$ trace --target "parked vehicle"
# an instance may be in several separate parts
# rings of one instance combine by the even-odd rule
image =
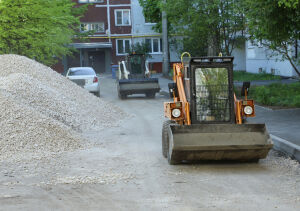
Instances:
[[[99,78],[96,74],[93,68],[89,67],[71,67],[73,68],[69,68],[67,72],[66,77],[78,85],[86,89],[90,92],[94,93],[96,96],[100,97],[100,85]]]
[[[153,78],[150,76],[150,72],[146,63],[144,54],[130,54],[126,56],[125,61],[119,62],[119,70],[117,75],[117,79],[118,83],[117,86],[118,94],[119,98],[124,99],[129,95],[136,94],[145,94],[149,98],[155,98],[156,93],[160,91],[160,88],[158,78]]]

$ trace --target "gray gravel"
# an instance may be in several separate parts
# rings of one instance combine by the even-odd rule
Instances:
[[[105,128],[115,127],[126,115],[121,109],[95,96],[54,71],[50,68],[25,57],[16,55],[0,55],[0,128],[1,132],[0,137],[0,161],[7,158],[12,157],[19,159],[40,155],[50,152],[59,152],[77,149],[82,147],[82,140],[80,133],[88,131],[98,131]]]
[[[95,144],[88,148],[56,154],[48,159],[40,159],[33,162],[27,160],[17,163],[5,161],[0,162],[0,210],[121,210],[192,210],[213,211],[217,210],[232,211],[240,210],[245,211],[262,210],[266,211],[279,210],[300,210],[300,178],[299,163],[281,156],[277,152],[271,151],[266,159],[261,160],[257,163],[208,163],[184,165],[169,165],[166,159],[161,155],[161,130],[164,119],[163,112],[163,103],[170,100],[159,95],[154,99],[147,99],[143,96],[132,96],[125,100],[119,100],[117,96],[116,82],[108,75],[101,78],[102,90],[101,94],[104,98],[119,106],[127,112],[135,115],[125,121],[118,127],[110,128],[96,132],[88,133],[85,137]]]

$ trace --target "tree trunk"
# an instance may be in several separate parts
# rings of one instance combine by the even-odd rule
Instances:
[[[292,60],[288,54],[287,57],[290,63],[295,71],[298,75],[300,78],[300,72],[297,67]]]
[[[295,71],[298,75],[300,78],[300,73],[298,69],[294,63],[291,57],[290,57],[288,49],[287,44],[283,44],[285,45],[283,46],[285,51],[285,54],[290,63]]]

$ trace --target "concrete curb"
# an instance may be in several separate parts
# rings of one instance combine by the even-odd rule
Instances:
[[[271,134],[270,135],[273,141],[274,145],[274,149],[282,152],[286,154],[300,162],[300,146],[294,144],[289,142],[286,140]]]

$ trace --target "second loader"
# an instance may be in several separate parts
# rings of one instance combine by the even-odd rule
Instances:
[[[170,164],[177,164],[182,162],[231,160],[240,161],[256,161],[266,157],[273,144],[264,124],[245,124],[246,117],[255,117],[255,109],[253,100],[247,98],[250,83],[244,83],[242,90],[242,96],[246,97],[242,100],[238,100],[235,95],[233,89],[233,57],[205,57],[191,58],[182,56],[182,63],[174,64],[174,83],[169,83],[169,92],[174,101],[164,103],[164,110],[165,116],[170,119],[163,124],[162,135],[162,148],[163,156],[167,158]]]
[[[117,76],[117,82],[118,94],[119,98],[124,99],[129,95],[136,94],[144,94],[147,96],[145,97],[154,98],[156,94],[160,89],[158,78],[151,78],[150,72],[146,63],[145,56],[144,54],[129,54],[124,61],[119,62],[119,70]]]

